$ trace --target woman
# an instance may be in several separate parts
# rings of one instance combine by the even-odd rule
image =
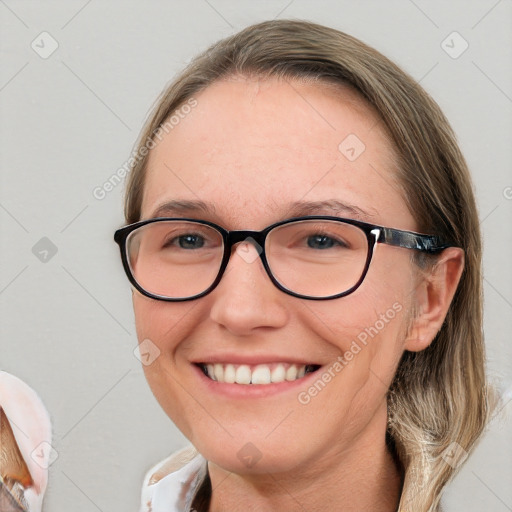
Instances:
[[[133,304],[146,377],[161,406],[195,447],[168,458],[148,473],[144,485],[141,510],[280,511],[313,510],[437,511],[442,490],[479,437],[488,416],[482,337],[481,248],[478,220],[468,170],[447,121],[434,101],[407,75],[379,53],[344,33],[308,22],[274,21],[254,25],[220,42],[195,59],[163,93],[140,138],[128,184],[125,213],[127,225],[116,233],[127,275],[134,287]]]

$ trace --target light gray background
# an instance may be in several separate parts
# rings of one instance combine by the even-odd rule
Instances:
[[[111,235],[122,223],[122,185],[115,188],[104,200],[96,200],[91,193],[124,164],[151,105],[165,84],[202,48],[250,24],[274,17],[308,19],[341,29],[376,47],[412,74],[438,101],[454,127],[473,173],[485,242],[485,321],[489,374],[498,381],[506,403],[511,397],[512,262],[512,157],[511,152],[512,112],[512,4],[511,0],[451,1],[404,0],[363,2],[283,0],[261,1],[209,0],[132,2],[90,0],[37,2],[1,0],[3,58],[0,79],[2,114],[0,222],[2,230],[0,289],[1,333],[0,368],[20,377],[38,391],[52,415],[57,460],[52,464],[46,511],[137,511],[142,476],[150,466],[186,442],[160,409],[147,386],[139,362],[133,354],[136,344],[129,289]],[[510,409],[507,405],[444,498],[447,511],[512,511]],[[455,30],[470,44],[467,50],[455,60],[440,45]],[[59,48],[45,60],[31,48],[31,41],[49,48],[38,35],[45,30],[59,43]],[[42,263],[31,248],[43,237],[48,237],[59,251]],[[461,39],[448,44],[460,50]]]

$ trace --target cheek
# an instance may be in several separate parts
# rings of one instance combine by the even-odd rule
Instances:
[[[376,290],[369,292],[356,293],[329,303],[308,306],[309,319],[307,321],[311,329],[320,337],[336,347],[342,352],[350,350],[355,344],[363,348],[368,348],[370,353],[374,353],[382,348],[391,348],[391,345],[399,344],[403,337],[407,323],[407,313],[409,306],[402,294],[388,294],[384,297]]]
[[[395,294],[388,292],[384,297],[382,290],[374,289],[370,292],[362,291],[330,303],[308,305],[307,318],[302,317],[302,323],[307,323],[314,339],[318,339],[318,349],[325,351],[330,362],[316,378],[328,383],[324,385],[316,381],[308,388],[302,389],[298,401],[306,406],[302,412],[313,423],[328,410],[333,419],[332,423],[337,425],[336,432],[343,431],[346,439],[350,440],[355,436],[374,418],[378,411],[386,411],[387,393],[403,351],[404,327],[407,323],[407,309]]]
[[[160,351],[168,353],[176,347],[181,339],[186,336],[187,331],[191,329],[191,325],[188,318],[195,305],[193,302],[181,302],[173,303],[153,300],[145,297],[135,292],[133,298],[133,305],[135,318],[137,337],[140,344],[149,339]]]
[[[303,311],[307,318],[303,317],[302,322],[307,323],[317,336],[327,342],[324,346],[334,360],[341,355],[344,368],[343,373],[359,388],[376,379],[387,385],[391,382],[404,348],[405,337],[408,325],[413,295],[411,291],[413,285],[411,272],[403,270],[411,268],[404,260],[405,268],[382,259],[368,275],[362,286],[352,294],[340,299],[323,303],[311,303]]]
[[[194,315],[195,302],[172,303],[161,301],[156,301],[134,293],[133,300],[137,335],[139,343],[142,366],[146,379],[155,397],[169,417],[174,421],[183,432],[189,433],[189,424],[181,412],[187,408],[187,393],[183,393],[184,386],[183,375],[179,372],[183,365],[183,361],[178,361],[179,354],[183,354],[183,342],[199,321]],[[176,350],[180,345],[180,351]],[[193,420],[198,421],[199,417]]]

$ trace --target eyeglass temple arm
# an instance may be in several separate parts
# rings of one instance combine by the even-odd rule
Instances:
[[[433,254],[439,253],[446,248],[452,246],[452,244],[446,243],[438,236],[432,235],[427,235],[406,231],[383,227],[378,228],[379,233],[377,237],[377,242],[400,247],[417,250]]]

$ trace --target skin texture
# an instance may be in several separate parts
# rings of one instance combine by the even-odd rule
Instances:
[[[149,339],[160,349],[160,356],[144,369],[152,390],[165,412],[208,460],[213,489],[211,510],[280,510],[394,511],[399,499],[400,475],[385,447],[386,393],[403,351],[425,349],[440,328],[463,268],[463,255],[459,249],[446,249],[433,273],[422,277],[411,262],[411,251],[378,244],[366,280],[356,292],[344,298],[326,301],[310,301],[288,296],[273,286],[258,259],[249,264],[235,250],[221,283],[211,294],[191,302],[169,303],[148,299],[134,291],[133,300],[139,341]],[[142,218],[152,218],[160,205],[170,200],[202,201],[211,205],[211,211],[159,212],[160,216],[181,216],[209,220],[229,229],[259,229],[299,213],[289,208],[292,203],[337,200],[353,207],[347,211],[309,210],[303,214],[341,215],[395,228],[414,230],[416,226],[393,175],[393,153],[374,113],[351,90],[273,79],[260,80],[237,77],[217,82],[195,97],[199,105],[151,151],[143,199]],[[192,363],[217,358],[227,363],[239,356],[321,364],[322,368],[292,389],[264,397],[230,397],[210,391]],[[348,351],[360,333],[377,322],[394,305],[398,311],[307,405],[299,402],[297,394],[308,389],[321,374]],[[365,151],[352,163],[337,148],[349,134],[355,134],[365,144]],[[261,458],[249,467],[238,453],[248,442],[251,454]],[[413,305],[419,313],[411,319]]]

